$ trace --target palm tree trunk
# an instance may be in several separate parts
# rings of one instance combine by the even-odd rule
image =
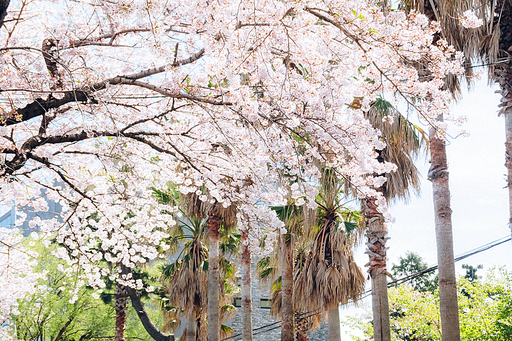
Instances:
[[[219,231],[222,220],[215,213],[215,206],[209,215],[208,220],[209,255],[208,278],[208,324],[207,329],[208,337],[208,341],[220,341],[220,307],[219,305],[220,293],[219,258],[219,242],[220,236]]]
[[[508,226],[511,230],[510,231],[512,235],[512,107],[507,107],[503,112],[503,116],[505,116],[505,167],[507,167],[507,180],[508,194],[509,216]],[[507,101],[512,103],[512,93],[507,92],[506,96],[511,97],[501,101],[503,102]],[[508,90],[512,91],[512,89]]]
[[[188,341],[196,341],[196,329],[197,325],[196,314],[195,310],[192,310],[187,318],[187,322],[186,339]]]
[[[373,319],[374,341],[390,341],[391,339],[387,285],[386,252],[386,248],[387,232],[384,223],[384,218],[381,213],[377,210],[374,199],[366,202],[366,210],[367,230],[366,234],[368,239],[368,249],[366,252],[369,256],[369,270],[372,286],[372,301]]]
[[[428,175],[428,179],[432,182],[435,217],[435,223],[439,276],[439,285],[440,307],[442,331],[442,341],[460,341],[460,335],[458,306],[454,259],[452,229],[449,181],[446,150],[444,139],[438,138],[434,129],[430,129],[430,138],[431,165]],[[438,121],[443,121],[441,116]]]
[[[115,309],[116,315],[115,332],[114,341],[124,341],[124,334],[126,322],[127,305],[128,295],[126,288],[122,285],[116,282],[115,289],[116,287],[115,300]]]
[[[328,312],[328,325],[329,323],[328,330],[328,341],[341,341],[340,321],[339,308],[340,307],[334,307],[336,308],[329,309]]]
[[[285,234],[280,234],[280,256],[282,283],[282,300],[281,317],[282,321],[281,334],[281,341],[294,341],[294,319],[293,296],[293,247],[291,239],[287,245]]]
[[[251,284],[251,255],[248,243],[248,231],[244,229],[241,233],[241,285],[242,305],[241,303],[242,311],[242,341],[253,341],[252,332],[252,307]]]
[[[296,319],[297,339],[297,341],[306,341],[308,340],[309,322],[309,318],[307,317],[301,317],[303,318]],[[303,315],[307,315],[307,312],[304,312]]]

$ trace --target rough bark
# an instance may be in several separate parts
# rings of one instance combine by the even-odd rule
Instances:
[[[221,224],[221,220],[219,216],[215,214],[215,208],[213,208],[208,218],[209,257],[208,276],[208,324],[207,329],[208,337],[208,341],[220,341],[220,306],[219,302],[220,298],[219,255],[219,240],[220,236],[219,231]]]
[[[118,283],[115,286],[116,290],[115,295],[115,309],[116,315],[115,332],[114,341],[124,341],[124,335],[126,323],[127,309],[127,305],[128,297],[127,292],[125,286]]]
[[[505,166],[507,169],[507,184],[509,195],[509,226],[512,234],[512,63],[505,63],[499,65],[495,71],[495,75],[494,75],[500,86],[501,90],[496,91],[502,95],[500,106],[499,104],[500,109],[499,114],[505,117],[505,131],[506,135],[505,148]],[[508,14],[511,10],[510,5],[507,4],[504,9],[506,9]],[[507,27],[502,27],[503,29]]]
[[[341,341],[340,319],[339,311],[339,307],[334,307],[336,308],[329,309],[328,312],[328,341]]]
[[[428,179],[432,182],[435,217],[435,223],[438,263],[439,269],[439,288],[442,337],[442,341],[460,341],[459,317],[454,259],[452,229],[449,181],[447,159],[445,143],[444,139],[437,137],[435,131],[431,128],[430,135],[430,142],[431,164],[428,174]],[[437,120],[442,121],[442,116]]]
[[[10,0],[0,0],[0,28],[2,27],[5,17],[7,13],[8,5],[9,7]]]
[[[281,233],[280,240],[280,258],[282,282],[282,300],[281,317],[282,321],[281,330],[281,341],[294,341],[294,318],[293,295],[293,245],[292,241],[286,244],[286,235]]]
[[[506,140],[505,144],[506,154],[506,160],[505,165],[507,169],[507,184],[509,195],[509,227],[511,230],[511,236],[512,234],[512,108],[503,113],[505,118]]]
[[[241,306],[242,310],[242,341],[253,341],[252,332],[252,307],[251,284],[251,255],[248,243],[248,232],[245,230],[241,232],[241,288],[242,302]]]
[[[309,318],[305,317],[307,318],[301,318],[297,320],[296,319],[297,325],[296,327],[297,331],[297,341],[306,341],[308,340],[309,322]]]
[[[144,304],[141,302],[140,298],[135,289],[126,287],[133,307],[137,313],[140,320],[145,329],[152,338],[156,341],[175,341],[174,335],[168,335],[164,334],[153,324],[144,308]]]
[[[387,232],[384,223],[384,217],[377,210],[374,200],[368,200],[366,204],[366,209],[365,213],[367,224],[367,230],[366,235],[368,240],[366,253],[369,255],[369,273],[371,278],[372,288],[372,301],[373,319],[374,341],[391,341],[389,310],[387,287],[386,250]]]

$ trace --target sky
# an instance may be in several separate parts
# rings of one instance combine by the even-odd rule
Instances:
[[[511,234],[508,224],[508,191],[506,185],[505,151],[504,147],[505,137],[504,118],[498,116],[498,106],[501,95],[493,93],[499,86],[488,86],[485,76],[473,86],[471,91],[463,93],[463,99],[452,105],[452,112],[456,115],[465,115],[468,120],[462,128],[471,134],[467,137],[448,138],[447,151],[451,197],[454,252],[456,256]],[[422,195],[412,197],[408,203],[396,203],[389,208],[396,221],[388,225],[388,268],[399,261],[399,256],[405,256],[407,251],[417,252],[429,265],[437,265],[437,260],[432,192],[432,185],[425,177],[430,166],[428,156],[424,156],[417,164],[422,176]],[[458,275],[465,275],[462,264],[483,265],[484,269],[478,271],[477,275],[484,275],[486,270],[495,266],[504,266],[512,272],[512,242],[508,242],[455,263]],[[359,309],[350,308],[341,310],[343,315],[363,314],[372,310],[368,298]],[[364,254],[365,248],[364,244],[355,249],[355,257],[360,267],[368,262],[368,256]],[[447,133],[453,136],[457,135],[457,128]],[[342,340],[352,340],[348,335],[342,336]]]

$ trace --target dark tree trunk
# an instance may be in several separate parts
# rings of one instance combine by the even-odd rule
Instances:
[[[0,30],[2,26],[5,18],[10,1],[11,0],[0,0]]]
[[[115,334],[114,341],[124,341],[124,335],[126,322],[127,310],[127,305],[128,297],[126,287],[118,283],[116,283],[115,304],[116,319],[115,328]]]

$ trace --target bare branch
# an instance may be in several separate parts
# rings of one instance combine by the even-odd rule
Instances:
[[[193,95],[182,93],[176,93],[164,88],[160,87],[144,82],[136,80],[128,79],[122,79],[119,84],[133,85],[145,88],[153,91],[163,95],[167,97],[181,99],[188,99],[194,101],[216,105],[232,105],[232,103],[230,102],[219,101],[204,97],[200,97]]]
[[[7,13],[8,5],[9,7],[10,0],[0,0],[0,27],[3,25],[4,19]]]
[[[4,124],[8,126],[20,123],[42,115],[51,109],[58,108],[63,105],[74,102],[95,102],[93,95],[94,93],[105,89],[109,85],[128,84],[126,80],[135,80],[147,77],[164,72],[170,67],[167,65],[144,70],[140,72],[128,75],[114,77],[88,86],[66,92],[64,92],[62,98],[58,99],[50,96],[46,99],[37,99],[23,108],[17,110],[15,116],[6,118]],[[201,49],[200,51],[186,59],[179,60],[172,64],[171,67],[176,67],[192,63],[201,58],[204,54],[204,49]],[[0,52],[5,50],[16,49],[42,51],[38,49],[25,47],[27,48],[0,48]],[[189,98],[198,101],[201,99],[195,98]],[[186,98],[184,97],[176,97],[179,98]]]

